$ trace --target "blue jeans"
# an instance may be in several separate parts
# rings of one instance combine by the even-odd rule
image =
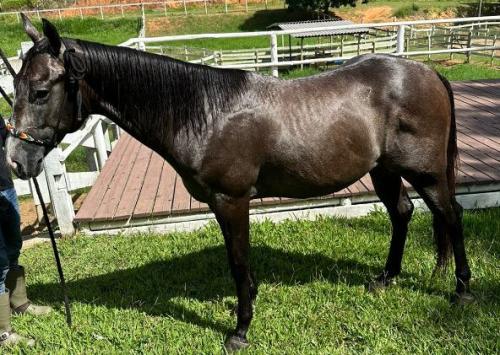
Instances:
[[[20,217],[19,206],[16,192],[14,188],[10,188],[5,190],[0,191],[0,294],[5,293],[5,281],[9,268],[17,266],[21,248],[22,246],[22,240],[20,226]]]

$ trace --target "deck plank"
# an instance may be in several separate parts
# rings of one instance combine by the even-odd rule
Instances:
[[[175,182],[177,174],[171,166],[165,161],[164,162],[162,168],[161,176],[156,197],[155,199],[152,216],[167,215],[171,213],[172,207],[172,203],[174,195]]]
[[[129,146],[131,139],[130,135],[124,134],[115,147],[115,148],[109,157],[108,161],[95,184],[87,195],[78,212],[75,218],[80,221],[89,221],[93,219],[113,178],[119,167],[121,161],[125,155],[123,153]]]
[[[141,144],[138,154],[133,166],[122,195],[112,220],[127,219],[132,215],[142,190],[145,185],[144,182],[152,154],[152,151],[147,147]]]
[[[141,146],[136,140],[132,140],[128,145],[128,149],[124,152],[124,157],[120,163],[119,171],[117,171],[116,175],[105,194],[102,203],[97,210],[94,219],[96,221],[111,220],[114,215],[121,198],[129,177],[132,171],[132,167],[137,157],[137,155]]]
[[[179,213],[186,212],[190,211],[191,207],[190,205],[191,201],[191,197],[189,193],[185,187],[181,178],[177,176],[174,193],[172,205],[172,213]]]
[[[143,217],[147,217],[151,215],[153,211],[155,200],[159,187],[162,169],[163,168],[164,160],[161,156],[154,152],[153,151],[151,158],[145,178],[144,182],[144,186],[141,192],[133,213],[133,216],[138,218]]]

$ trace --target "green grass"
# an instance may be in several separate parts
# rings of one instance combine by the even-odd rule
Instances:
[[[293,12],[282,9],[275,9],[273,10],[263,10],[255,12],[251,14],[218,14],[210,16],[193,16],[169,18],[167,23],[162,27],[154,31],[147,34],[150,36],[206,33],[221,33],[242,32],[263,31],[267,30],[270,25],[281,22],[287,22],[313,19],[311,15],[300,12]],[[265,37],[248,37],[248,38],[220,39],[208,39],[172,42],[164,43],[168,46],[179,46],[186,45],[190,47],[220,50],[259,48],[270,47],[269,38]],[[304,43],[315,43],[317,39],[307,39]],[[299,40],[295,39],[293,42],[294,45],[300,44]],[[155,19],[148,19],[149,24]]]
[[[130,38],[137,36],[138,30],[138,18],[127,18],[107,19],[103,20],[95,18],[87,18],[81,21],[78,17],[73,19],[55,20],[53,21],[62,36],[74,37],[109,44],[118,44],[125,41]],[[11,19],[4,19],[0,17],[0,26],[2,30],[2,34],[0,37],[0,46],[8,56],[15,56],[18,49],[20,49],[20,42],[29,40],[21,25]],[[41,23],[32,18],[36,27],[41,31]]]
[[[433,280],[431,275],[435,262],[431,233],[431,219],[429,214],[417,213],[412,220],[404,262],[404,271],[397,284],[384,292],[373,294],[366,291],[364,284],[380,271],[385,261],[389,240],[390,226],[386,214],[379,212],[357,220],[323,218],[316,221],[289,221],[279,224],[267,222],[251,225],[252,264],[260,284],[255,315],[249,335],[252,345],[247,352],[253,354],[353,353],[452,354],[477,353],[485,354],[498,352],[500,319],[500,274],[498,267],[500,252],[500,208],[464,213],[466,244],[473,273],[472,287],[477,301],[466,307],[451,306],[448,300],[454,285],[451,269],[444,277]],[[24,251],[20,259],[27,269],[30,297],[35,302],[53,305],[57,311],[47,318],[19,317],[14,319],[14,327],[20,334],[29,334],[37,339],[37,346],[32,350],[17,348],[13,352],[74,354],[103,353],[152,353],[219,354],[225,334],[233,328],[235,320],[230,311],[236,303],[234,287],[228,269],[221,235],[216,225],[197,232],[157,235],[78,237],[61,240],[59,244],[72,304],[74,327],[70,330],[65,325],[61,305],[61,296],[50,246],[43,244]]]

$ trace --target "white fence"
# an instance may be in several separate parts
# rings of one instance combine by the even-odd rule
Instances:
[[[497,26],[500,22],[500,16],[483,17],[406,21],[379,23],[368,23],[316,28],[308,28],[306,32],[323,31],[330,29],[349,29],[364,28],[392,30],[396,33],[396,41],[392,54],[406,57],[447,53],[487,52],[494,54],[500,47],[494,41],[492,45],[478,45],[472,42],[462,48],[448,48],[434,49],[430,48],[419,50],[408,51],[406,47],[407,37],[405,33],[432,26],[456,24],[473,27],[491,25]],[[145,38],[132,38],[120,45],[136,48],[144,48],[148,45],[202,39],[227,39],[253,37],[268,37],[270,42],[269,51],[270,62],[253,63],[223,64],[215,63],[211,65],[227,68],[252,69],[257,68],[271,68],[272,76],[278,76],[278,68],[308,64],[338,62],[343,61],[358,54],[331,56],[319,58],[315,58],[292,60],[280,60],[278,48],[278,36],[299,34],[305,30],[299,29],[292,30],[227,33],[197,34],[168,36]]]
[[[246,12],[287,6],[285,2],[280,0],[242,0],[241,3],[224,0],[215,1],[211,0],[172,0],[170,1],[159,1],[143,2],[120,4],[100,5],[77,7],[70,7],[46,9],[29,10],[23,11],[26,15],[38,17],[40,20],[42,16],[55,17],[61,19],[69,17],[98,17],[102,19],[110,15],[124,17],[128,14],[136,14],[140,13],[144,16],[146,12],[151,13],[159,13],[165,16],[175,15],[186,16],[192,14],[222,13],[237,12]],[[9,11],[7,12],[0,12],[0,16],[15,16],[20,23],[21,20],[20,11]]]
[[[120,135],[120,131],[114,123],[102,116],[93,115],[80,130],[65,137],[60,146],[52,150],[43,161],[43,171],[38,177],[43,198],[46,203],[52,202],[53,211],[58,221],[60,232],[65,235],[74,234],[73,222],[74,216],[74,208],[70,192],[93,185],[106,162],[109,154]],[[88,162],[92,171],[84,172],[67,172],[65,162],[72,152],[79,146],[85,147],[90,154]],[[41,216],[40,202],[34,188],[32,181],[24,181],[16,178],[14,181],[16,190],[19,196],[31,194],[37,207],[37,214]],[[114,139],[113,143],[110,138],[111,130]]]

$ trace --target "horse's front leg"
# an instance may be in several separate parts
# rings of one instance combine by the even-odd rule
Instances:
[[[248,342],[246,338],[246,334],[252,318],[252,303],[256,296],[257,292],[257,288],[252,277],[249,264],[249,197],[235,198],[229,197],[225,195],[218,194],[211,205],[212,210],[215,214],[224,236],[231,271],[236,284],[237,295],[238,299],[237,320],[237,325],[233,334],[229,335],[226,341],[225,346],[228,351],[234,351],[248,346]]]

